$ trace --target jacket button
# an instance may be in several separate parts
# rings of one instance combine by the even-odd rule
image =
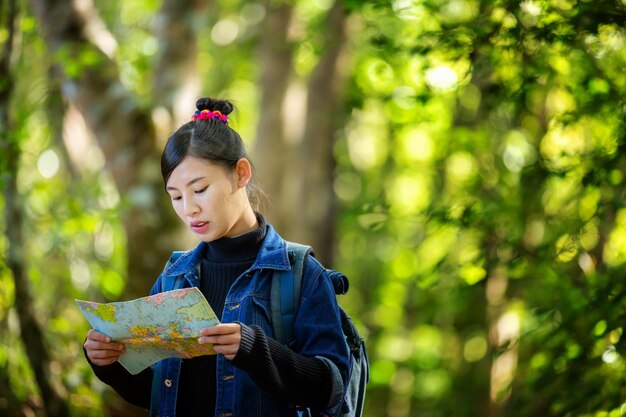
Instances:
[[[164,385],[168,388],[170,388],[172,385],[172,381],[169,379],[165,379],[164,381]]]

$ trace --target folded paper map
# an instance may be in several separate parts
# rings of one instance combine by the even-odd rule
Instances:
[[[212,345],[198,344],[199,331],[204,328],[219,324],[219,320],[199,289],[194,287],[170,291],[130,301],[105,303],[75,300],[78,306],[94,329],[125,345],[125,353],[120,356],[118,361],[132,374],[136,374],[162,359],[173,357],[189,358],[204,355],[215,354]]]

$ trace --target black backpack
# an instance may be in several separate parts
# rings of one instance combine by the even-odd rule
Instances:
[[[294,342],[294,322],[300,298],[300,292],[304,263],[308,255],[312,255],[312,247],[287,241],[287,246],[291,265],[291,269],[286,271],[275,271],[272,278],[271,298],[272,320],[275,337],[278,341],[291,347]],[[369,363],[364,341],[358,332],[352,320],[344,310],[340,308],[341,323],[343,332],[350,354],[350,371],[348,387],[344,397],[344,402],[337,417],[358,417],[362,415],[366,386],[369,380]],[[346,294],[349,286],[347,277],[341,273],[330,269],[325,269],[331,279],[336,294]]]

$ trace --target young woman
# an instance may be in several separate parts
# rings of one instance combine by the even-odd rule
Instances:
[[[313,415],[335,415],[341,406],[349,371],[349,355],[341,328],[339,311],[332,285],[326,272],[315,260],[307,259],[302,280],[301,297],[294,329],[296,342],[292,350],[274,340],[271,321],[270,284],[273,271],[290,269],[290,265],[285,242],[259,212],[252,208],[255,199],[251,165],[240,136],[228,125],[228,116],[234,108],[227,100],[199,99],[193,120],[185,124],[168,139],[161,160],[162,175],[175,212],[201,241],[195,249],[168,263],[154,285],[151,294],[161,292],[161,280],[184,274],[184,287],[198,286],[222,322],[218,325],[203,329],[197,342],[212,344],[218,354],[188,359],[171,358],[161,361],[157,375],[151,367],[133,376],[116,361],[124,351],[123,345],[94,330],[90,330],[84,345],[87,358],[98,378],[111,386],[126,400],[161,416],[228,416],[239,417],[298,416],[302,407],[314,410]],[[153,378],[158,395],[152,398]]]

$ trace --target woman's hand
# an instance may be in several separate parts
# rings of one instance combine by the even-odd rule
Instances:
[[[111,338],[93,329],[88,332],[87,338],[83,346],[91,363],[95,365],[102,366],[109,365],[117,361],[120,355],[124,353],[125,349],[123,344],[111,340]]]
[[[232,360],[236,355],[239,349],[241,338],[241,326],[237,323],[223,323],[215,326],[205,328],[200,331],[200,336],[197,341],[201,344],[212,344],[214,349],[218,353],[223,354],[228,360]]]

